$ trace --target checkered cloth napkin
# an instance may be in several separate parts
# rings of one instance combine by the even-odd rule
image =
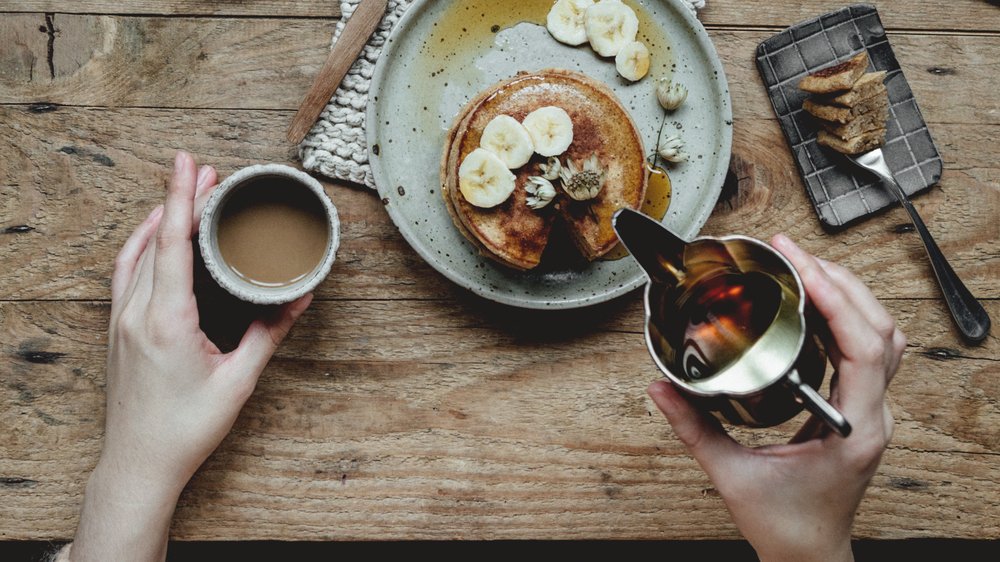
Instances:
[[[299,147],[299,156],[305,169],[335,179],[350,181],[374,189],[375,185],[368,161],[368,152],[365,137],[365,115],[370,83],[379,54],[393,27],[414,0],[389,0],[385,16],[340,85],[314,126]],[[340,2],[342,18],[337,24],[331,44],[335,44],[343,30],[346,22],[361,0],[348,0]],[[694,11],[704,7],[706,0],[681,0]]]

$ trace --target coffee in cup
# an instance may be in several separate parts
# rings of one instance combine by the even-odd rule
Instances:
[[[308,174],[284,165],[259,165],[240,170],[225,180],[214,192],[205,207],[199,232],[199,244],[208,269],[217,283],[239,299],[259,304],[277,304],[294,300],[314,289],[327,275],[334,259],[339,242],[339,223],[336,209],[323,190],[322,185]]]

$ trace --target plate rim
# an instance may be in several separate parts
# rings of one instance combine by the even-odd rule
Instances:
[[[433,258],[433,250],[426,247],[392,203],[391,194],[385,191],[390,189],[378,163],[381,157],[370,149],[377,143],[378,119],[376,115],[377,97],[387,72],[390,46],[415,18],[422,14],[425,4],[439,0],[415,0],[397,21],[383,45],[373,71],[365,114],[366,126],[365,137],[372,177],[384,207],[397,229],[413,250],[433,269],[455,284],[479,296],[498,303],[523,309],[544,310],[575,309],[610,301],[633,291],[647,283],[647,275],[637,266],[635,278],[594,293],[556,300],[533,299],[499,293],[472,281],[452,268],[446,267]],[[721,147],[718,159],[726,165],[717,167],[708,180],[707,189],[712,205],[706,205],[694,215],[694,232],[683,234],[686,239],[697,235],[709,218],[721,193],[731,157],[733,128],[732,105],[727,76],[714,44],[703,24],[682,0],[653,0],[656,2],[670,4],[689,27],[698,46],[707,55],[720,90],[722,132]],[[477,257],[490,262],[490,258],[477,249]]]

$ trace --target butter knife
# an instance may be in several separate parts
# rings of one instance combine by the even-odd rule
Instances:
[[[292,121],[287,133],[287,139],[294,144],[301,143],[333,95],[385,13],[388,0],[362,0],[345,25],[344,29],[306,95]]]

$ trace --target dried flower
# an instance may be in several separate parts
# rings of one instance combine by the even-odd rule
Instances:
[[[657,150],[659,156],[665,160],[676,163],[686,161],[688,157],[687,153],[681,151],[684,144],[679,135],[671,135],[662,141]]]
[[[675,110],[685,101],[689,91],[682,84],[672,82],[669,78],[661,78],[657,81],[656,94],[657,98],[661,106],[665,109],[671,111]]]
[[[582,168],[578,168],[572,161],[568,160],[566,164],[560,171],[560,177],[563,183],[563,188],[569,197],[577,201],[583,201],[595,198],[603,187],[604,177],[604,172],[595,152],[583,163]]]
[[[542,177],[550,181],[558,179],[562,167],[558,157],[549,157],[547,163],[539,165],[542,172]]]
[[[544,177],[538,176],[532,176],[528,178],[528,182],[525,187],[527,194],[526,203],[531,209],[538,210],[545,207],[553,200],[556,195],[556,190],[549,180]]]

